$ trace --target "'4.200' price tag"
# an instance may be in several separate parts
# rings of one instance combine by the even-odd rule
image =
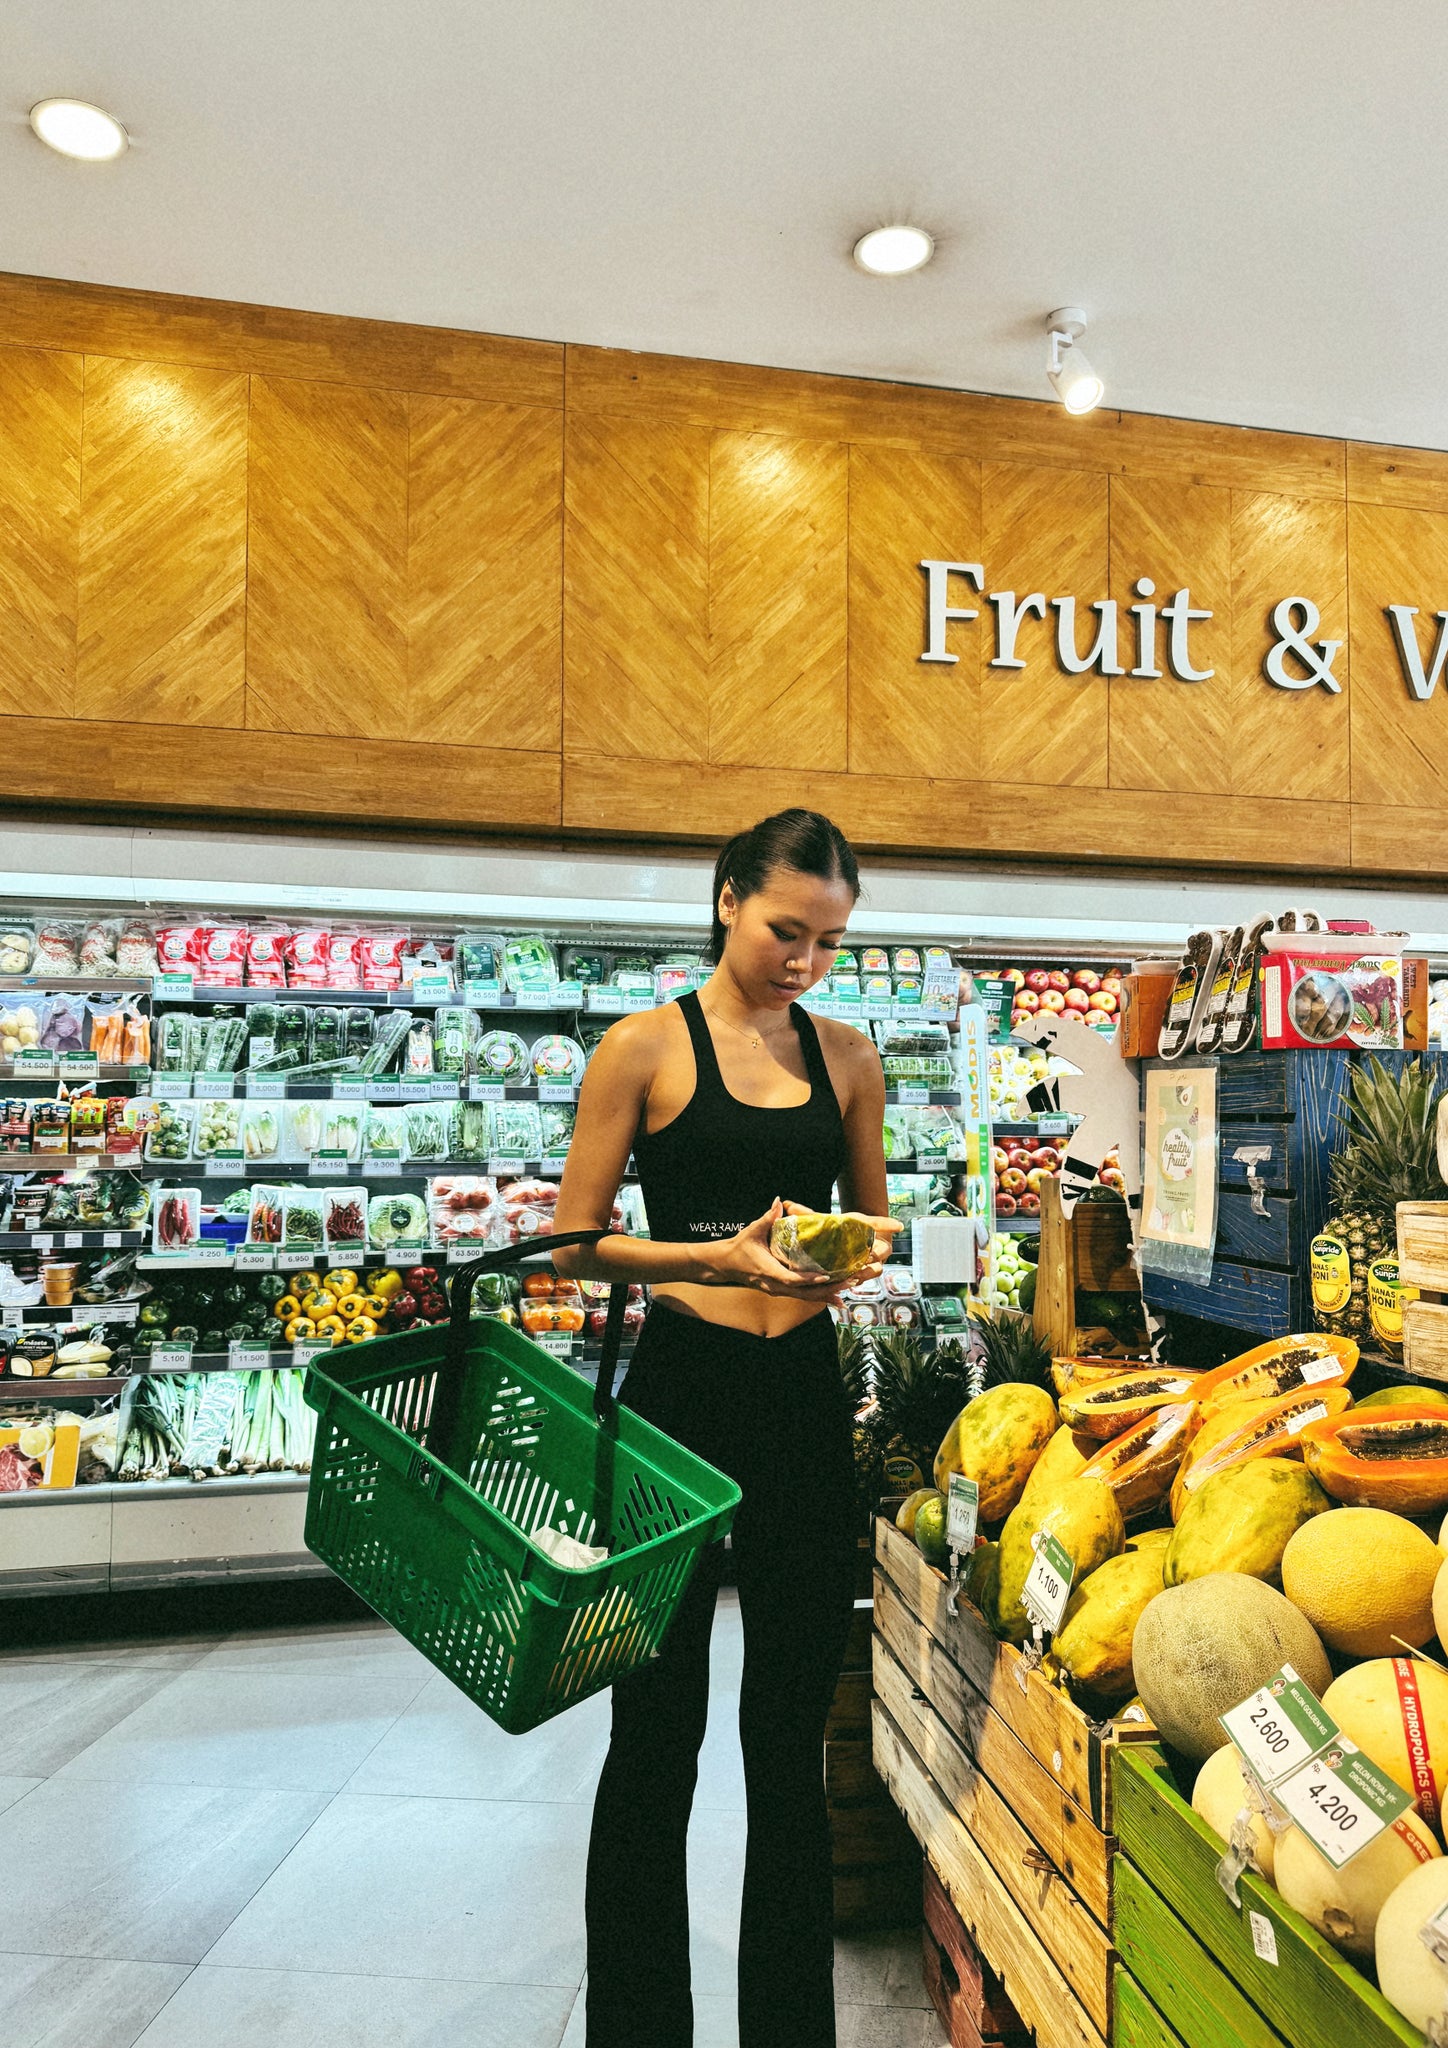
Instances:
[[[1266,1685],[1220,1718],[1225,1731],[1263,1787],[1271,1790],[1279,1781],[1302,1766],[1338,1734],[1337,1724],[1291,1666],[1285,1664]]]
[[[1411,1795],[1387,1776],[1346,1737],[1338,1735],[1323,1753],[1313,1758],[1275,1788],[1274,1797],[1332,1866],[1339,1869],[1397,1820],[1411,1802]]]
[[[1044,1633],[1052,1634],[1058,1629],[1069,1599],[1074,1573],[1074,1561],[1061,1543],[1050,1533],[1042,1533],[1036,1539],[1034,1560],[1026,1578],[1021,1597],[1027,1615]]]

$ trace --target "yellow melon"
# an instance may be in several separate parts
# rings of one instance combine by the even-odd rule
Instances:
[[[1230,1742],[1210,1755],[1199,1770],[1192,1794],[1192,1807],[1225,1844],[1229,1842],[1235,1817],[1246,1810],[1249,1814],[1254,1868],[1270,1882],[1273,1876],[1276,1839],[1264,1814],[1249,1808],[1247,1785],[1238,1751]]]
[[[1448,1779],[1448,1674],[1421,1660],[1407,1656],[1373,1660],[1353,1667],[1335,1680],[1322,1695],[1323,1705],[1344,1733],[1399,1784],[1415,1796],[1421,1817],[1437,1829]]]
[[[1295,1531],[1281,1555],[1283,1592],[1307,1616],[1328,1648],[1362,1658],[1389,1658],[1406,1644],[1419,1648],[1435,1633],[1433,1594],[1444,1553],[1416,1524],[1385,1510],[1343,1507],[1318,1516]]]
[[[1379,1986],[1384,1997],[1413,2027],[1426,2035],[1430,2022],[1439,2022],[1448,2006],[1448,1966],[1438,1960],[1420,1939],[1421,1928],[1448,1902],[1448,1859],[1438,1858],[1413,1870],[1404,1876],[1380,1909],[1376,1925],[1375,1957]]]
[[[1375,1930],[1382,1907],[1403,1878],[1443,1853],[1429,1830],[1411,1809],[1336,1871],[1297,1826],[1288,1827],[1277,1841],[1274,1882],[1281,1897],[1338,1948],[1354,1958],[1367,1959],[1373,1955]]]

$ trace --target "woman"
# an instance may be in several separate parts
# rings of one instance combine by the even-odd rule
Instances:
[[[606,1227],[630,1153],[634,1154],[652,1234],[560,1253],[558,1267],[583,1277],[649,1282],[654,1299],[619,1398],[735,1479],[743,1491],[732,1539],[744,1639],[740,1721],[749,1828],[739,1944],[740,2048],[834,2048],[831,1842],[822,1781],[822,1737],[851,1619],[856,1556],[851,1425],[829,1309],[840,1289],[828,1279],[802,1279],[770,1255],[770,1225],[790,1208],[828,1209],[837,1185],[843,1206],[875,1220],[874,1275],[900,1226],[886,1218],[882,1066],[869,1038],[845,1025],[809,1018],[797,999],[830,969],[859,893],[857,863],[842,833],[817,812],[782,811],[728,842],[715,867],[711,979],[696,993],[611,1027],[588,1066],[557,1209],[558,1231]],[[706,1552],[654,1662],[614,1686],[612,1736],[596,1799],[587,1884],[588,2048],[689,2048],[693,2038],[685,1842],[708,1703],[708,1654],[720,1559]]]

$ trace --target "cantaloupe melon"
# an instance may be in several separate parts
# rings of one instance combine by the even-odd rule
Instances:
[[[1020,1498],[1022,1503],[1028,1503],[1053,1490],[1065,1481],[1079,1476],[1087,1461],[1100,1448],[1096,1441],[1063,1425],[1057,1429],[1032,1468]]]
[[[1296,1825],[1284,1830],[1276,1845],[1275,1883],[1280,1896],[1340,1950],[1356,1958],[1367,1959],[1373,1955],[1375,1930],[1383,1904],[1406,1876],[1443,1854],[1431,1832],[1411,1809],[1336,1871]]]
[[[1260,1580],[1238,1573],[1217,1573],[1166,1589],[1149,1603],[1138,1622],[1133,1642],[1133,1666],[1142,1701],[1164,1740],[1194,1759],[1204,1760],[1220,1746],[1223,1734],[1219,1717],[1269,1680],[1287,1662],[1320,1696],[1332,1677],[1328,1657],[1310,1623],[1283,1595]]]
[[[1198,1773],[1192,1796],[1192,1807],[1226,1846],[1230,1842],[1232,1827],[1238,1815],[1248,1811],[1254,1866],[1270,1883],[1273,1878],[1276,1838],[1264,1815],[1249,1808],[1249,1793],[1238,1750],[1229,1742],[1209,1756]]]
[[[1379,1986],[1384,1998],[1414,2027],[1426,2035],[1430,2022],[1439,2022],[1448,2006],[1448,1966],[1438,1960],[1420,1939],[1421,1929],[1448,1901],[1448,1859],[1438,1858],[1405,1874],[1380,1909],[1376,1925],[1375,1957]]]
[[[1420,1647],[1435,1633],[1433,1588],[1444,1560],[1442,1551],[1422,1529],[1399,1515],[1371,1508],[1339,1508],[1305,1523],[1290,1539],[1280,1561],[1284,1594],[1306,1615],[1330,1649],[1362,1658],[1389,1658],[1405,1644]]]
[[[1398,1783],[1415,1796],[1421,1817],[1433,1828],[1438,1828],[1448,1773],[1448,1674],[1422,1660],[1405,1656],[1370,1661],[1354,1667],[1335,1680],[1321,1696],[1325,1708],[1345,1734]]]

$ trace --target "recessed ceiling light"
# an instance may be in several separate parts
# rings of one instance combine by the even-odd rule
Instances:
[[[123,125],[107,112],[91,103],[65,98],[48,98],[30,108],[31,127],[39,139],[61,154],[86,161],[103,161],[117,158],[129,146],[129,137]]]
[[[877,228],[862,236],[854,245],[853,256],[858,267],[873,275],[898,276],[918,270],[931,260],[935,246],[932,236],[924,230],[901,224]]]

